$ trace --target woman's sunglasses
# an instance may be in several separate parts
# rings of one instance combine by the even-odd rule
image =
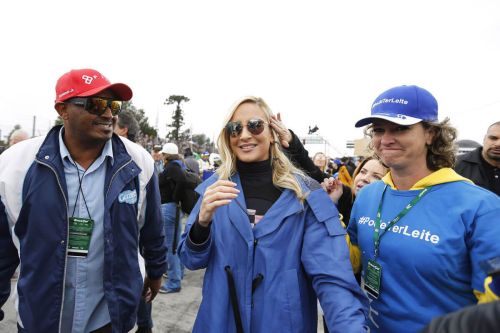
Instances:
[[[252,119],[247,122],[246,126],[249,132],[253,135],[257,135],[261,134],[264,130],[265,127],[264,127],[267,123],[260,119]],[[244,125],[240,121],[236,121],[234,122],[228,122],[225,128],[231,137],[236,137],[240,135],[242,133]]]
[[[113,116],[115,116],[119,114],[122,108],[122,101],[120,101],[98,97],[75,97],[64,102],[69,103],[76,105],[81,106],[88,112],[95,115],[100,116],[105,113],[107,108],[110,108]]]

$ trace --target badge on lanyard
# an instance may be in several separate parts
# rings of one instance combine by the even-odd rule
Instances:
[[[380,294],[381,278],[381,274],[382,270],[381,265],[374,260],[369,259],[367,264],[367,268],[365,269],[364,284],[364,289],[368,294],[378,300]]]
[[[381,276],[382,269],[380,264],[375,260],[379,255],[380,239],[386,234],[386,230],[390,229],[408,213],[430,190],[431,186],[425,188],[394,218],[390,221],[382,232],[381,227],[382,205],[387,186],[387,184],[383,190],[376,217],[375,222],[373,238],[374,244],[374,259],[369,259],[365,270],[364,283],[364,290],[370,295],[376,299],[380,296]]]
[[[88,253],[89,249],[90,242],[92,234],[94,222],[92,219],[72,217],[69,220],[69,235],[68,252],[68,256],[86,257]]]

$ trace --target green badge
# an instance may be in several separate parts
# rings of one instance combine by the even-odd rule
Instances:
[[[376,299],[378,299],[380,293],[381,279],[381,265],[375,261],[370,259],[368,262],[367,267],[365,271],[364,282],[364,290],[370,295]]]
[[[93,227],[94,221],[91,219],[71,217],[69,220],[69,234],[68,255],[73,256],[86,257],[88,253]]]

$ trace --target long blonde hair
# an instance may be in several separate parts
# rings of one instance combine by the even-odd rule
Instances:
[[[236,156],[231,149],[229,135],[226,130],[226,125],[232,118],[237,108],[242,104],[247,102],[256,104],[264,112],[265,116],[264,120],[267,124],[271,123],[272,112],[266,102],[261,98],[253,96],[244,96],[236,101],[233,105],[224,121],[223,125],[218,137],[218,147],[222,162],[220,167],[216,171],[220,179],[228,179],[237,172],[236,167]],[[306,195],[302,189],[296,177],[297,175],[305,177],[304,173],[293,165],[287,157],[281,150],[278,135],[270,128],[273,142],[270,147],[270,157],[272,172],[272,180],[274,185],[281,188],[286,188],[294,191],[298,199],[303,201]]]

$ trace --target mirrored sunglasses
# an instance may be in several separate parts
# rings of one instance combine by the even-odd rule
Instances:
[[[115,116],[121,112],[122,106],[122,101],[115,100],[98,97],[75,97],[64,102],[69,103],[83,107],[86,111],[90,113],[95,115],[100,116],[105,113],[107,108],[110,108],[112,115]]]
[[[253,135],[257,135],[261,134],[264,130],[265,126],[267,123],[260,119],[252,119],[247,122],[246,126],[249,132]],[[244,125],[240,121],[236,121],[234,122],[228,122],[225,128],[231,137],[236,137],[240,135],[242,133]]]

